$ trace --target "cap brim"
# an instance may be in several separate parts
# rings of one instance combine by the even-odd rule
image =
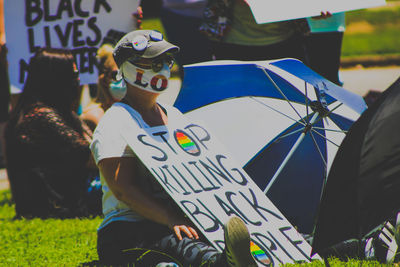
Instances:
[[[155,42],[151,42],[146,50],[142,56],[144,58],[153,58],[165,53],[167,53],[167,52],[175,54],[175,53],[179,52],[179,47],[172,44],[164,40],[163,41]]]

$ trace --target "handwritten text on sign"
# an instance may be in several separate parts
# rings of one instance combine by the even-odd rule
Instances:
[[[277,266],[281,263],[286,263],[302,261],[310,261],[311,248],[284,217],[281,213],[253,182],[239,165],[234,162],[211,133],[204,126],[197,124],[183,124],[173,125],[170,121],[168,127],[162,126],[145,129],[136,136],[124,136],[130,146],[163,187],[216,248],[222,250],[224,246],[223,239],[223,224],[231,216],[235,215],[243,219],[247,225],[251,234],[252,241],[262,249],[273,264]]]
[[[82,83],[96,82],[97,76],[97,64],[96,55],[97,49],[110,29],[122,32],[127,32],[134,29],[132,14],[137,8],[138,0],[39,0],[14,0],[5,2],[5,16],[6,36],[9,49],[10,75],[11,83],[20,88],[24,81],[28,62],[30,57],[38,47],[68,48],[72,50],[81,74]]]

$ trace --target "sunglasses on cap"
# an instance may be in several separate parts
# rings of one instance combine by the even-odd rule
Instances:
[[[174,63],[174,59],[172,55],[166,54],[165,55],[152,59],[151,58],[151,63],[144,63],[140,62],[141,58],[135,58],[127,59],[129,60],[127,61],[136,66],[141,67],[145,69],[150,69],[150,68],[155,72],[160,72],[163,67],[165,63],[170,69],[173,67]]]

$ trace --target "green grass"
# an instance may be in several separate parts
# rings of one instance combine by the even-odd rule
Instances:
[[[11,201],[11,195],[9,190],[0,191],[0,266],[75,266],[97,260],[96,243],[96,229],[102,218],[84,219],[45,219],[47,220],[35,219],[28,220],[24,219],[18,220],[13,219],[15,215],[14,206]]]
[[[374,55],[400,55],[400,5],[396,5],[394,6],[387,6],[376,8],[359,10],[346,13],[346,24],[347,28],[344,35],[342,53],[343,58],[344,57]]]
[[[354,56],[377,55],[385,55],[400,54],[400,26],[398,27],[388,27],[375,32],[370,34],[368,33],[364,33],[354,34],[350,36],[345,36],[343,42],[342,56]]]
[[[96,249],[96,229],[101,221],[99,217],[88,219],[48,219],[44,220],[40,219],[34,219],[28,220],[24,219],[18,220],[14,219],[15,213],[9,190],[4,190],[0,192],[0,266],[79,266],[85,263],[93,262],[98,260]],[[330,259],[330,263],[332,267],[345,266],[364,267],[383,266],[375,262],[369,262],[353,260],[346,263],[340,261],[336,259]],[[313,262],[306,264],[289,264],[285,265],[298,267],[302,266],[309,267],[326,266],[321,262]]]

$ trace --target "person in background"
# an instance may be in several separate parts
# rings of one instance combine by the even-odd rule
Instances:
[[[10,101],[10,88],[8,76],[7,65],[7,58],[6,60],[7,49],[5,44],[0,44],[0,168],[5,168],[4,147],[4,129],[7,121],[9,117]]]
[[[206,0],[164,0],[160,14],[161,21],[168,40],[181,48],[180,53],[176,55],[176,61],[179,67],[179,74],[183,80],[184,74],[182,65],[197,63],[212,60],[212,53],[211,44],[207,37],[198,30],[202,22],[203,12],[207,2]]]
[[[216,59],[231,60],[242,60],[246,61],[278,59],[287,57],[299,59],[304,62],[306,60],[303,42],[303,31],[307,31],[308,27],[304,27],[305,20],[294,20],[261,24],[257,24],[249,6],[245,0],[210,0],[205,12],[205,18],[203,23],[200,28],[212,40],[213,52]]]
[[[308,62],[308,66],[315,71],[332,82],[342,86],[339,76],[340,61],[341,55],[342,42],[345,29],[345,12],[332,14],[326,12],[325,16],[306,18],[310,27],[311,33],[305,37],[305,43]]]
[[[85,123],[80,120],[75,112],[80,97],[79,74],[72,54],[68,51],[59,49],[44,48],[38,50],[30,60],[28,70],[28,74],[22,94],[19,98],[16,106],[12,111],[5,130],[6,147],[6,166],[17,217],[57,217],[61,218],[97,215],[101,213],[101,190],[94,179],[98,171],[89,149],[92,133]]]
[[[121,100],[125,95],[126,91],[126,87],[119,82],[116,81],[116,77],[118,72],[118,68],[113,58],[113,46],[109,43],[105,43],[98,49],[97,56],[99,64],[99,73],[97,87],[96,96],[93,102],[83,109],[83,112],[80,118],[85,121],[93,131],[106,110],[114,103]]]
[[[7,48],[5,42],[4,16],[3,5],[3,0],[0,0],[0,168],[4,168],[5,163],[4,160],[4,128],[9,116],[10,96],[10,88],[8,75],[7,56]]]
[[[197,230],[185,216],[170,196],[162,188],[123,138],[123,133],[136,136],[140,129],[164,125],[179,119],[182,115],[177,109],[169,105],[162,104],[157,101],[158,96],[168,88],[168,82],[173,61],[173,55],[179,51],[178,47],[164,40],[161,32],[146,30],[138,30],[127,34],[119,41],[114,50],[114,58],[120,70],[118,77],[126,84],[127,90],[125,97],[119,102],[112,105],[101,119],[94,133],[91,149],[99,169],[103,192],[103,207],[104,219],[98,229],[97,249],[100,261],[107,264],[122,264],[132,262],[146,254],[150,249],[169,255],[184,266],[257,266],[250,250],[250,235],[243,221],[236,217],[232,217],[225,226],[225,253],[220,253],[198,234]]]

